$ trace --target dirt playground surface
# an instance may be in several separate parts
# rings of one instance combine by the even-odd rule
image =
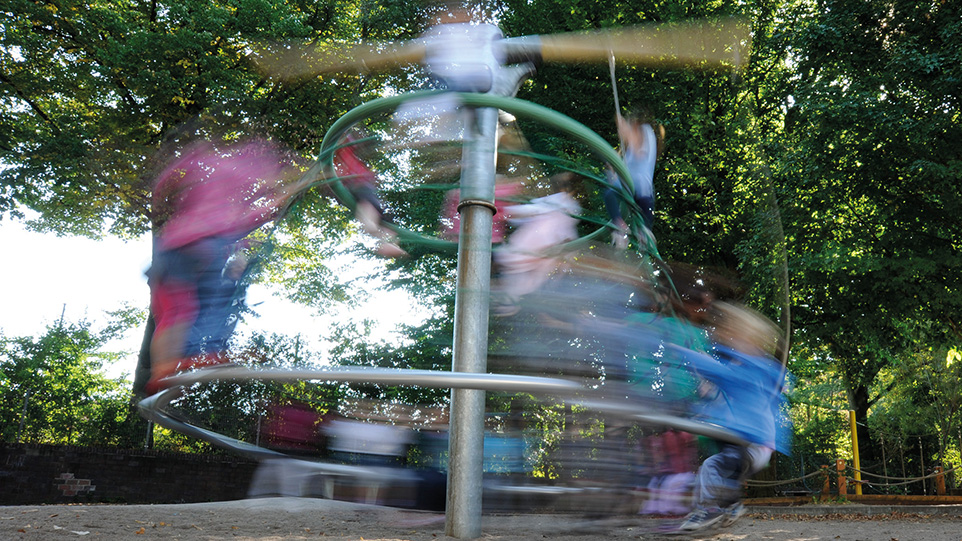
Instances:
[[[0,506],[0,540],[142,541],[152,539],[264,541],[284,540],[371,541],[434,541],[446,538],[443,515],[370,506],[321,499],[267,498],[214,503],[163,505],[86,505]],[[662,521],[632,517],[593,521],[574,515],[533,514],[493,514],[483,516],[481,539],[493,541],[517,541],[539,539],[566,541],[597,539],[680,539],[724,541],[753,540],[796,541],[827,540],[900,541],[962,541],[962,517],[958,511],[916,513],[894,512],[863,514],[840,506],[813,514],[780,513],[777,509],[752,508],[751,512],[731,527],[689,535],[669,535],[657,532]]]

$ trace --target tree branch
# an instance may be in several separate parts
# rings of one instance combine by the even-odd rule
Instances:
[[[47,124],[51,127],[55,134],[59,135],[63,132],[59,127],[41,107],[38,103],[28,97],[14,82],[8,75],[0,70],[0,82],[9,85],[14,91],[19,98],[29,105],[32,110]]]

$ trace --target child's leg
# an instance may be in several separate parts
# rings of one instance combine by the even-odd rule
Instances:
[[[671,514],[682,515],[689,512],[691,508],[689,494],[691,488],[694,482],[695,476],[691,471],[684,473],[677,473],[668,475],[662,486],[664,496],[663,511],[667,514]]]
[[[719,453],[708,458],[699,469],[696,480],[695,501],[697,506],[704,509],[711,508],[723,508],[739,500],[741,493],[741,481],[747,470],[747,460],[748,456],[745,448],[733,445],[725,445]]]
[[[603,198],[605,207],[611,221],[623,227],[624,222],[622,218],[621,207],[621,202],[617,192],[614,188],[608,188],[604,191]]]
[[[191,357],[205,353],[220,353],[226,346],[227,338],[224,334],[230,312],[231,303],[235,289],[233,282],[224,280],[224,273],[229,255],[231,239],[213,237],[195,243],[188,249],[195,271],[194,277],[197,296],[197,314],[191,329],[185,349],[185,357]]]
[[[156,323],[150,346],[151,368],[151,377],[147,385],[147,392],[152,394],[160,389],[157,383],[162,379],[175,373],[180,362],[183,358],[189,332],[197,313],[196,293],[188,284],[173,280],[156,284],[152,293],[152,307]]]
[[[749,463],[744,474],[746,477],[760,471],[768,466],[773,450],[767,447],[756,445],[750,445],[746,450],[748,457]]]
[[[355,209],[355,216],[361,224],[364,231],[369,235],[377,237],[380,230],[380,214],[374,205],[366,201],[358,200]]]
[[[356,200],[355,216],[362,225],[363,231],[381,241],[376,252],[383,257],[401,257],[409,255],[396,244],[396,236],[394,232],[383,226],[385,219],[380,203],[372,189],[366,189],[355,192]]]
[[[628,231],[627,225],[622,217],[621,208],[621,203],[616,191],[612,188],[609,188],[604,191],[603,197],[606,209],[612,222],[617,229],[611,233],[613,244],[620,249],[626,249],[628,241],[627,237]]]
[[[695,508],[678,528],[682,531],[693,531],[707,528],[725,520],[727,514],[725,508],[740,500],[741,486],[740,482],[747,465],[747,454],[744,447],[725,444],[720,452],[708,458],[699,469],[696,478],[694,498],[695,498]]]
[[[662,510],[661,505],[661,495],[660,497],[661,484],[663,480],[663,476],[653,476],[647,486],[647,498],[640,512],[642,514],[661,514]]]
[[[641,210],[641,215],[645,226],[650,230],[652,229],[654,217],[654,197],[648,196],[636,196],[635,200]]]

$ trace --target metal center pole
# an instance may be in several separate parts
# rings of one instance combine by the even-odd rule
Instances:
[[[498,111],[490,107],[464,111],[465,130],[459,210],[461,218],[454,317],[453,370],[460,372],[486,372],[488,315],[492,246],[492,228]],[[485,394],[483,390],[453,389],[451,400],[451,421],[446,516],[446,535],[461,539],[473,539],[481,537],[483,445],[484,432]]]
[[[486,372],[493,218],[499,118],[499,112],[495,107],[463,108],[464,128],[459,207],[461,229],[459,238],[456,297],[455,302],[452,370],[459,372]],[[460,539],[475,539],[481,537],[485,396],[484,390],[453,389],[451,399],[449,456],[446,504],[446,535]],[[534,72],[533,64],[528,61],[529,55],[514,59],[507,41],[495,39],[486,44],[492,48],[491,54],[481,56],[492,60],[501,56],[493,49],[498,48],[505,52],[504,59],[515,63],[511,65],[490,65],[493,78],[490,94],[513,97],[522,81]]]

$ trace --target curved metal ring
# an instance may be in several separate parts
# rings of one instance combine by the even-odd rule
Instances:
[[[170,386],[167,390],[144,399],[138,405],[142,415],[160,426],[206,441],[214,445],[253,459],[280,458],[288,455],[257,446],[192,425],[169,414],[165,409],[173,399],[179,396],[182,388],[198,383],[225,380],[297,381],[308,380],[447,388],[475,389],[488,391],[521,392],[553,396],[574,404],[645,424],[666,426],[740,445],[747,445],[746,441],[723,427],[655,412],[628,401],[614,401],[584,398],[593,391],[571,380],[531,376],[401,369],[361,368],[302,369],[296,370],[273,369],[255,370],[243,367],[213,367],[173,376],[165,380]]]
[[[543,106],[512,97],[472,93],[453,93],[466,107],[489,107],[505,111],[515,116],[540,122],[560,131],[585,144],[613,168],[620,179],[631,178],[623,160],[607,141],[583,124],[563,114]],[[450,93],[438,90],[427,90],[380,98],[367,102],[349,111],[332,124],[323,139],[317,159],[303,178],[332,178],[331,189],[353,212],[354,198],[334,174],[333,155],[341,136],[354,124],[366,118],[396,110],[398,106],[408,101],[419,100]],[[453,251],[457,243],[420,234],[391,223],[390,228],[396,231],[402,240],[416,241],[422,244],[433,245],[435,249]],[[618,185],[613,186],[623,202],[631,207],[634,203],[629,187]],[[596,237],[608,230],[606,225],[586,237]]]

